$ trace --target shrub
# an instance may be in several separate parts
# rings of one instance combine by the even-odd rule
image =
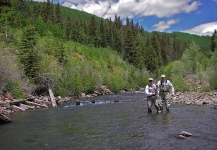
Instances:
[[[185,81],[182,77],[174,76],[176,77],[173,77],[172,83],[174,87],[176,92],[180,91],[181,92],[185,92],[190,90],[190,87]]]
[[[210,88],[213,90],[217,90],[217,75],[216,74],[214,74],[212,75],[211,76],[209,83],[210,81]]]

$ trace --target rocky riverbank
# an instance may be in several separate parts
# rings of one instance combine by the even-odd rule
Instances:
[[[216,110],[217,106],[217,92],[187,92],[185,93],[177,92],[173,98],[172,97],[172,102],[177,103],[184,103],[188,105],[197,105],[199,106],[204,105],[208,105],[213,106]]]
[[[66,97],[62,98],[61,96],[54,97],[53,94],[50,94],[46,96],[39,96],[29,95],[27,99],[23,100],[15,99],[10,93],[6,93],[5,96],[0,96],[0,120],[4,121],[5,122],[11,122],[9,118],[7,118],[7,115],[17,112],[23,112],[30,109],[39,109],[51,107],[54,107],[53,103],[52,105],[52,100],[53,100],[58,104],[71,100],[77,101],[76,102],[76,104],[80,104],[78,103],[81,99],[89,97],[94,97],[102,95],[108,95],[115,94],[106,87],[108,86],[99,86],[101,87],[96,87],[93,94],[86,95],[85,93],[81,93],[79,96],[75,97]]]

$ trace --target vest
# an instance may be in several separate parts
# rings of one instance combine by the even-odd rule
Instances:
[[[161,92],[169,92],[170,90],[170,85],[167,84],[167,80],[166,80],[164,85],[162,81],[161,80],[160,91]]]

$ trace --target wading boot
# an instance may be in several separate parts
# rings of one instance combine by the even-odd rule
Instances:
[[[150,109],[148,109],[148,113],[152,113],[152,110]]]

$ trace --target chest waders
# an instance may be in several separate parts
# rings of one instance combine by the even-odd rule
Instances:
[[[159,104],[158,103],[156,94],[155,95],[147,96],[147,105],[149,114],[151,111],[152,113],[152,109],[151,109],[153,105],[154,105],[157,111],[159,112],[160,111]],[[156,93],[156,90],[153,86],[152,84],[152,86],[148,85],[148,89],[149,93],[151,93],[155,92]]]
[[[159,96],[160,96],[159,105],[160,109],[163,110],[163,104],[165,104],[167,110],[169,111],[170,107],[171,100],[169,99],[171,99],[170,95],[170,91],[171,89],[170,85],[167,84],[167,79],[163,84],[161,80],[161,82]]]

